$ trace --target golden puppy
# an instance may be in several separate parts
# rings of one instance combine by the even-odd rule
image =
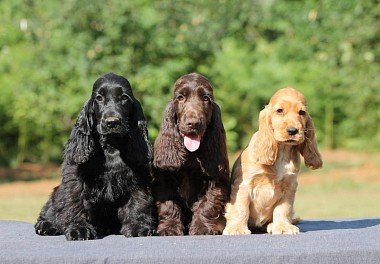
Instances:
[[[322,168],[322,160],[317,148],[314,125],[312,120],[307,111],[305,96],[293,88],[285,88],[276,92],[272,97],[269,104],[259,114],[259,130],[253,136],[248,146],[241,154],[233,166],[231,180],[232,186],[230,203],[227,204],[225,216],[228,222],[222,234],[228,235],[251,234],[249,228],[259,228],[267,225],[267,232],[274,234],[298,234],[300,229],[293,224],[293,206],[297,185],[297,175],[300,169],[300,153],[304,158],[305,165],[313,169]]]

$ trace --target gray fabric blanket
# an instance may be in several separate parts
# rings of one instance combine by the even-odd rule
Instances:
[[[279,235],[257,234],[242,236],[199,236],[126,238],[120,235],[113,235],[101,239],[89,241],[66,241],[64,236],[50,237],[43,237],[36,235],[32,224],[23,222],[11,221],[0,221],[0,263],[159,263],[254,263],[349,263],[380,263],[380,218],[376,219],[356,219],[316,221],[302,221],[299,225],[302,233],[298,235]]]

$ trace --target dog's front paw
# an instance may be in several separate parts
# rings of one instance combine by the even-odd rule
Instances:
[[[269,223],[267,227],[267,232],[271,234],[298,234],[300,231],[298,227],[294,225],[287,223]]]
[[[180,225],[159,225],[157,229],[157,232],[159,236],[183,236],[184,234],[184,228],[182,224]]]
[[[251,232],[248,228],[247,226],[241,225],[227,225],[223,231],[223,235],[246,235],[251,234]]]
[[[183,230],[179,228],[174,228],[168,227],[168,228],[157,230],[158,235],[161,236],[182,236],[184,235],[184,231]]]
[[[35,230],[36,234],[43,236],[51,236],[58,235],[59,233],[57,229],[51,222],[42,220],[39,220],[35,225]]]
[[[146,228],[142,228],[137,232],[137,236],[139,237],[150,236],[154,236],[158,235],[155,228],[151,227],[144,227]]]
[[[123,235],[127,237],[139,237],[152,236],[157,235],[156,229],[150,226],[141,227],[138,229],[136,229],[127,225],[125,226],[123,226],[120,232]]]
[[[214,228],[207,228],[203,226],[199,227],[196,227],[192,226],[189,230],[189,235],[221,235],[222,233],[222,229]]]
[[[221,235],[222,233],[222,232],[218,230],[208,229],[200,229],[198,230],[193,230],[189,231],[189,235]]]
[[[96,232],[94,228],[90,225],[74,225],[70,226],[66,229],[64,234],[65,234],[67,240],[88,240],[95,239],[96,237]]]
[[[157,228],[157,232],[159,236],[183,236],[185,233],[185,228],[182,222],[178,219],[168,219],[170,220],[162,221],[161,221]]]
[[[189,235],[221,235],[225,225],[225,221],[216,221],[214,220],[213,222],[209,221],[207,227],[205,224],[198,220],[199,221],[193,221],[190,226],[189,231]]]

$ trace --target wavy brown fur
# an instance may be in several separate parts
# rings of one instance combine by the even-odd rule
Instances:
[[[156,199],[159,219],[158,231],[159,235],[206,235],[221,234],[225,226],[224,207],[229,197],[229,187],[228,183],[229,171],[225,132],[221,119],[220,109],[213,99],[213,90],[209,81],[201,75],[194,73],[180,77],[175,84],[173,98],[167,105],[164,119],[160,132],[155,142],[153,168],[155,179],[153,186],[153,193]],[[202,137],[201,144],[198,150],[191,152],[186,149],[183,142],[183,135],[189,133],[197,134]]]

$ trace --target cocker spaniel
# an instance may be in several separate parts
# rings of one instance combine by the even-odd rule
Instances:
[[[226,205],[226,214],[227,224],[222,234],[228,235],[251,234],[250,230],[267,226],[267,232],[273,234],[299,234],[299,228],[295,224],[293,217],[293,206],[297,185],[297,175],[300,169],[300,153],[304,158],[305,165],[313,169],[322,168],[322,160],[317,148],[314,124],[307,110],[305,97],[299,92],[292,88],[285,88],[276,92],[272,97],[269,104],[259,114],[259,131],[254,134],[248,146],[241,154],[233,166],[231,180],[232,186],[230,202]]]
[[[64,234],[68,240],[87,240],[111,234],[122,234],[128,237],[133,236],[145,236],[154,234],[156,226],[156,210],[149,186],[151,179],[150,165],[151,159],[151,148],[147,138],[147,130],[146,121],[140,104],[133,94],[128,80],[112,73],[100,77],[94,84],[92,95],[80,113],[66,145],[62,167],[62,183],[53,190],[50,198],[44,206],[35,225],[35,232],[40,235],[59,235]]]
[[[225,130],[222,123],[220,110],[213,97],[213,89],[209,81],[200,74],[192,73],[181,77],[176,81],[172,100],[167,104],[164,120],[154,146],[154,157],[153,166],[155,179],[152,187],[158,210],[158,234],[167,236],[188,234],[193,235],[206,235],[221,234],[225,225],[224,210],[229,194],[229,168],[226,144]]]

